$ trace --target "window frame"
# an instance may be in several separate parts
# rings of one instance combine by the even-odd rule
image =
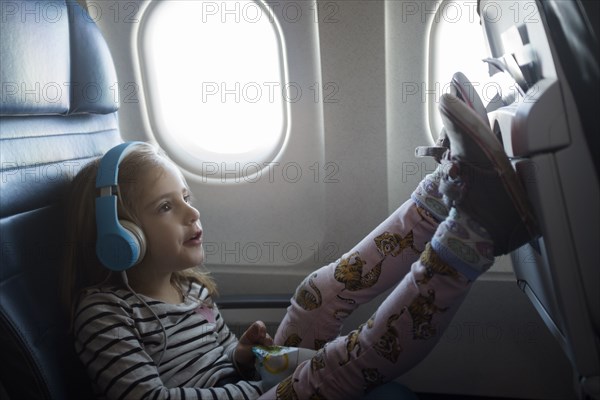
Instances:
[[[144,108],[145,118],[154,140],[169,153],[170,157],[192,178],[209,183],[214,179],[224,184],[222,176],[228,176],[227,171],[237,171],[227,183],[236,183],[252,181],[253,177],[259,176],[280,158],[288,142],[291,128],[290,117],[290,110],[291,102],[285,99],[291,99],[288,66],[286,54],[286,46],[282,28],[280,22],[275,14],[263,0],[246,0],[254,3],[262,10],[273,30],[277,45],[280,70],[279,77],[282,89],[281,115],[282,119],[281,130],[277,138],[268,149],[255,149],[242,153],[223,153],[206,150],[198,154],[190,154],[172,135],[164,124],[155,114],[156,107],[153,92],[157,90],[150,80],[152,75],[144,61],[145,57],[145,37],[149,24],[150,16],[163,2],[149,2],[143,12],[139,27],[135,33],[136,51],[137,62],[143,88],[141,92],[145,104]],[[247,164],[248,168],[241,168]]]

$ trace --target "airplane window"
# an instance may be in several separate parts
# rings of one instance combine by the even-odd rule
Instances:
[[[235,169],[235,164],[251,162],[255,165],[268,165],[282,148],[287,131],[287,106],[293,99],[293,87],[285,84],[284,58],[282,48],[283,43],[277,21],[263,3],[251,0],[231,2],[197,1],[175,1],[152,2],[145,14],[139,40],[141,66],[150,124],[157,140],[189,172],[202,175],[209,171],[214,175],[214,168]],[[256,167],[247,171],[255,173]]]
[[[448,93],[451,78],[454,73],[459,71],[465,74],[472,83],[475,91],[479,94],[485,106],[492,99],[497,90],[496,86],[489,82],[487,65],[481,60],[488,56],[484,40],[484,34],[479,22],[476,0],[466,0],[457,1],[447,0],[440,3],[432,23],[430,34],[428,86],[422,93],[427,94],[430,127],[435,137],[439,133],[442,127],[442,122],[438,112],[439,99],[443,93]]]

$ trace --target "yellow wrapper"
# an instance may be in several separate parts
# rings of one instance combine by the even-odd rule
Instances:
[[[263,390],[267,391],[288,376],[291,375],[299,364],[311,358],[316,352],[313,350],[293,347],[277,346],[254,346],[253,351],[256,357],[255,366],[261,377],[263,384]]]

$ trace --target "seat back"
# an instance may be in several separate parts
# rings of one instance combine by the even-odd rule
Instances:
[[[479,6],[483,29],[489,49],[491,72],[502,70],[514,79],[514,90],[512,103],[496,109],[489,114],[493,130],[501,140],[528,192],[541,226],[541,237],[511,254],[519,285],[529,298],[548,327],[561,345],[570,360],[579,383],[581,398],[600,398],[600,264],[598,245],[600,241],[600,177],[598,91],[600,84],[600,70],[597,35],[597,7],[580,1],[525,1],[503,2],[481,0]]]
[[[76,2],[62,0],[22,1],[1,1],[0,30],[0,247],[0,355],[0,384],[11,398],[28,399],[82,399],[91,397],[90,384],[74,352],[66,317],[59,303],[60,270],[64,252],[71,246],[66,241],[62,206],[70,178],[87,162],[121,141],[117,122],[118,96],[116,74],[108,48],[95,24]]]

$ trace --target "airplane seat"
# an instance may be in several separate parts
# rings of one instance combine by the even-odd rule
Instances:
[[[559,0],[503,2],[480,0],[478,10],[490,57],[487,61],[492,79],[496,73],[508,74],[514,81],[511,94],[512,102],[488,111],[493,132],[502,140],[503,145],[528,193],[540,225],[541,236],[511,254],[518,285],[527,296],[568,357],[572,365],[580,399],[600,399],[600,266],[600,223],[600,165],[598,128],[600,121],[598,110],[600,71],[598,38],[594,32],[598,7],[579,0],[568,2]]]
[[[66,242],[62,202],[70,179],[87,161],[102,154],[121,141],[117,121],[118,97],[116,72],[109,51],[98,29],[77,2],[61,0],[37,1],[1,1],[0,36],[1,101],[0,106],[0,241],[1,249],[0,280],[0,380],[1,396],[17,399],[92,399],[91,385],[75,354],[72,340],[68,333],[68,323],[59,301],[59,272],[64,252],[71,244]]]

